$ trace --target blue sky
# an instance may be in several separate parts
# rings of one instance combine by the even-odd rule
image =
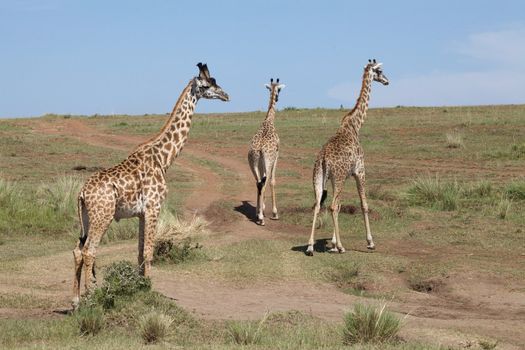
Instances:
[[[264,85],[272,77],[278,77],[288,86],[281,93],[280,106],[337,108],[342,104],[346,107],[352,106],[357,96],[363,67],[368,58],[376,58],[384,63],[384,71],[391,81],[389,86],[374,85],[371,106],[420,105],[455,105],[525,103],[525,2],[521,1],[328,1],[232,1],[130,1],[0,0],[0,117],[37,116],[45,113],[100,114],[124,113],[131,114],[169,112],[183,87],[197,73],[196,62],[206,62],[217,81],[231,96],[231,102],[201,101],[196,111],[203,113],[265,110],[268,96]]]

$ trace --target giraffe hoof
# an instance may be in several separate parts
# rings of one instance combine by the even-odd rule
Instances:
[[[279,216],[276,214],[275,214],[271,217],[269,218],[272,220],[279,220]]]
[[[337,253],[340,251],[335,247],[331,248],[327,251],[330,253]]]
[[[262,220],[258,220],[256,223],[256,224],[261,226],[265,226],[265,222]]]
[[[305,255],[309,256],[313,256],[314,254],[313,246],[308,246],[307,250],[305,251]]]
[[[376,250],[375,245],[368,245],[367,248],[369,250],[375,250],[375,248]]]
[[[346,251],[344,247],[340,247],[339,249],[338,247],[338,252],[341,254],[345,253]]]

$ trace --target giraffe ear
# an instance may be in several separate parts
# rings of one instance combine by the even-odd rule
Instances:
[[[282,89],[286,87],[286,85],[284,84],[279,84],[278,87],[278,89]]]
[[[271,91],[271,85],[267,84],[265,84],[265,87],[269,90]]]

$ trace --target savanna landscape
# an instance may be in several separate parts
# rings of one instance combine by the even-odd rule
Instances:
[[[312,219],[312,168],[319,149],[336,130],[346,110],[283,108],[277,112],[275,124],[281,140],[276,189],[280,219],[259,227],[255,222],[256,185],[247,163],[248,143],[266,113],[195,114],[188,143],[167,174],[169,193],[161,215],[151,280],[133,284],[145,288],[123,296],[111,295],[111,277],[137,261],[138,220],[132,219],[112,223],[97,253],[98,294],[85,299],[83,308],[72,313],[73,251],[80,231],[76,210],[77,192],[90,174],[120,162],[139,144],[159,132],[168,115],[45,115],[39,118],[0,119],[0,348],[200,348],[232,349],[241,346],[248,348],[311,349],[324,348],[395,349],[522,349],[525,345],[525,123],[525,104],[471,107],[403,107],[370,109],[360,135],[366,158],[368,203],[376,250],[366,250],[365,231],[354,179],[346,182],[339,219],[345,254],[328,253],[333,228],[330,215],[322,208],[313,258],[305,255]],[[387,311],[401,322],[399,332],[380,345],[347,339],[345,315],[369,307]],[[149,341],[148,317],[166,326],[162,339]]]

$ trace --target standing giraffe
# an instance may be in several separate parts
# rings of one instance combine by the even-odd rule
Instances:
[[[271,219],[278,220],[275,193],[275,174],[277,163],[279,147],[279,138],[276,132],[274,124],[275,114],[275,106],[278,100],[279,93],[286,85],[280,84],[278,78],[274,84],[272,77],[269,84],[264,85],[270,90],[270,96],[268,110],[266,117],[259,129],[252,139],[251,145],[248,154],[248,159],[249,165],[257,183],[257,207],[256,211],[257,219],[257,224],[264,226],[264,208],[265,210],[264,198],[266,187],[266,181],[269,177],[272,194],[272,215]]]
[[[365,65],[361,90],[355,106],[343,119],[337,133],[322,148],[315,163],[313,174],[313,185],[316,199],[311,233],[306,253],[309,257],[313,255],[314,235],[317,216],[322,205],[327,195],[326,184],[328,179],[331,179],[333,190],[333,199],[330,207],[334,228],[331,252],[345,253],[340,238],[338,220],[338,214],[340,210],[340,196],[347,177],[351,175],[355,178],[360,200],[366,230],[367,248],[371,250],[375,249],[368,219],[368,206],[365,193],[365,171],[363,150],[359,141],[359,132],[367,113],[372,81],[376,81],[388,86],[389,81],[383,74],[380,63],[374,60]]]
[[[94,174],[86,181],[78,196],[78,213],[81,226],[81,236],[73,252],[75,265],[74,290],[73,306],[78,306],[80,295],[80,283],[82,267],[85,266],[85,286],[88,291],[95,283],[94,263],[97,246],[113,219],[139,217],[139,227],[138,262],[141,273],[145,276],[149,275],[153,253],[153,244],[156,226],[162,203],[167,193],[165,175],[167,170],[181,151],[187,139],[196,103],[201,98],[229,101],[229,97],[216,83],[215,79],[210,76],[207,65],[199,63],[199,76],[193,78],[182,92],[167,122],[158,134],[148,141],[138,146],[124,161],[113,167]]]

